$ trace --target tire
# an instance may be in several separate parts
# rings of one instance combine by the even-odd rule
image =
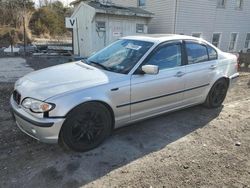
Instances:
[[[98,146],[110,135],[112,128],[112,118],[111,114],[107,108],[103,104],[95,102],[89,102],[78,106],[69,113],[64,123],[60,132],[59,139],[59,144],[65,146],[70,149],[78,152],[82,152],[90,150]]]
[[[205,102],[204,105],[209,108],[217,108],[221,106],[226,96],[228,88],[228,84],[226,80],[227,79],[222,78],[218,80],[217,80],[212,87],[209,92]]]

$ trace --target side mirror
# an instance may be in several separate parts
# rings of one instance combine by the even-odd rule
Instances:
[[[159,67],[155,65],[145,65],[143,66],[142,66],[141,70],[146,74],[148,74],[155,75],[159,73]]]

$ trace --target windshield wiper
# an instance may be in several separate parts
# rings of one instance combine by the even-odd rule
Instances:
[[[98,66],[99,67],[105,70],[110,71],[110,68],[107,67],[99,63],[92,61],[88,61],[90,65]]]

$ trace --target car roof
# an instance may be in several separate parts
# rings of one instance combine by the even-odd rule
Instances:
[[[194,40],[199,41],[206,42],[206,41],[200,38],[185,35],[169,34],[146,34],[142,35],[139,35],[123,37],[122,39],[139,40],[150,42],[156,43],[160,43],[172,40]]]

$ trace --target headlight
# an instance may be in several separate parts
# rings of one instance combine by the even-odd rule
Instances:
[[[53,109],[55,105],[53,104],[48,103],[34,99],[30,98],[25,98],[22,103],[22,105],[23,107],[31,110],[32,112],[39,113],[47,112]]]

